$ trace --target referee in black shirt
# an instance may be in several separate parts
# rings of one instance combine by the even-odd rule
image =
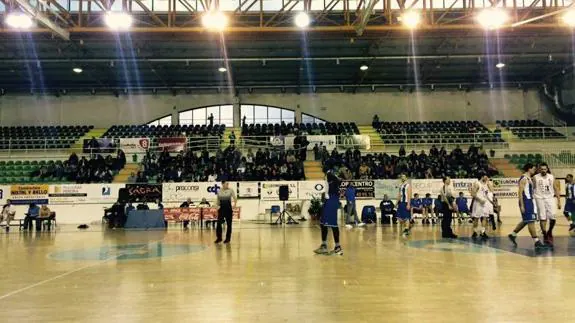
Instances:
[[[216,232],[217,238],[215,241],[216,244],[222,242],[222,227],[223,222],[225,221],[227,226],[226,233],[226,238],[223,242],[226,244],[230,242],[232,231],[232,226],[233,208],[236,207],[237,201],[236,193],[233,189],[229,188],[229,183],[225,181],[222,181],[222,189],[218,192],[217,197],[217,202],[216,206],[218,209],[218,219],[216,228]],[[233,206],[232,205],[232,199],[233,201]]]

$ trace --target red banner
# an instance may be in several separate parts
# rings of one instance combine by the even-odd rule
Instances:
[[[184,150],[186,146],[187,141],[187,137],[167,137],[165,138],[159,138],[157,139],[157,143],[158,147],[161,151],[166,150],[169,152],[178,152]]]
[[[218,210],[215,208],[163,208],[164,220],[171,221],[198,220],[203,216],[203,220],[217,220],[218,216]],[[233,210],[233,219],[238,220],[240,219],[240,207],[234,207]]]
[[[200,221],[201,215],[201,208],[164,208],[163,212],[165,220],[172,221],[197,220]]]

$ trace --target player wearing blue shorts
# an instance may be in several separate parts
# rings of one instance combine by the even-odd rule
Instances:
[[[573,174],[568,174],[565,179],[566,183],[566,194],[565,199],[564,214],[570,224],[569,231],[575,231],[575,184],[573,181]]]
[[[318,254],[335,254],[344,255],[340,245],[339,236],[339,230],[337,218],[338,212],[340,206],[339,195],[341,180],[331,171],[327,173],[328,191],[328,197],[325,201],[322,209],[322,213],[320,219],[320,223],[322,242],[319,248],[313,251]],[[333,251],[328,251],[327,245],[328,227],[332,229],[335,245]]]
[[[533,187],[532,176],[535,174],[536,168],[533,164],[527,163],[523,168],[524,172],[519,181],[518,198],[519,206],[522,217],[522,220],[508,236],[512,243],[517,247],[516,236],[526,225],[534,241],[536,249],[545,248],[545,245],[538,239],[536,231],[535,222],[537,219],[535,212],[533,193]]]
[[[399,188],[398,196],[398,200],[397,217],[400,223],[400,232],[402,232],[402,236],[405,238],[410,234],[411,224],[410,222],[411,218],[411,214],[410,207],[412,192],[411,188],[407,180],[406,174],[401,174],[400,176],[401,184]]]

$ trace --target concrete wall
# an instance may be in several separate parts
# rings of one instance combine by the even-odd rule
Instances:
[[[536,91],[524,92],[520,90],[495,90],[491,91],[473,91],[468,93],[463,91],[444,91],[411,93],[405,92],[345,93],[287,94],[241,94],[238,99],[240,103],[266,105],[286,108],[296,111],[296,118],[302,113],[310,114],[329,121],[354,121],[360,124],[369,124],[374,114],[379,114],[382,119],[397,121],[479,120],[485,123],[493,123],[498,119],[522,119],[540,115],[541,105]],[[59,97],[31,95],[8,95],[0,97],[0,124],[4,126],[27,125],[46,125],[89,124],[98,127],[108,127],[114,124],[141,124],[168,115],[193,108],[221,104],[233,104],[237,99],[227,94],[181,94],[176,96],[168,95],[121,95],[117,98],[111,95],[63,95]]]

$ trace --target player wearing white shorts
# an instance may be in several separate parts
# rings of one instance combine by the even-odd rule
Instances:
[[[548,165],[545,162],[539,165],[539,173],[535,175],[533,179],[534,189],[534,197],[537,208],[538,220],[540,221],[540,225],[544,238],[544,243],[551,245],[553,244],[553,238],[552,231],[556,223],[555,214],[558,207],[560,208],[560,203],[559,186],[553,175],[549,171]],[[549,229],[547,232],[547,221],[549,219]]]
[[[490,223],[492,226],[493,230],[495,230],[494,209],[494,197],[492,185],[490,181],[489,180],[486,186],[487,186],[486,198],[487,200],[484,207],[484,215],[482,219],[482,222],[484,222],[484,226],[488,226]]]
[[[471,215],[473,222],[473,232],[472,239],[476,239],[479,235],[483,240],[489,239],[485,232],[485,213],[487,208],[487,204],[490,203],[487,197],[488,193],[488,184],[489,179],[486,174],[480,174],[479,180],[472,185],[471,192],[472,199],[471,208]]]

